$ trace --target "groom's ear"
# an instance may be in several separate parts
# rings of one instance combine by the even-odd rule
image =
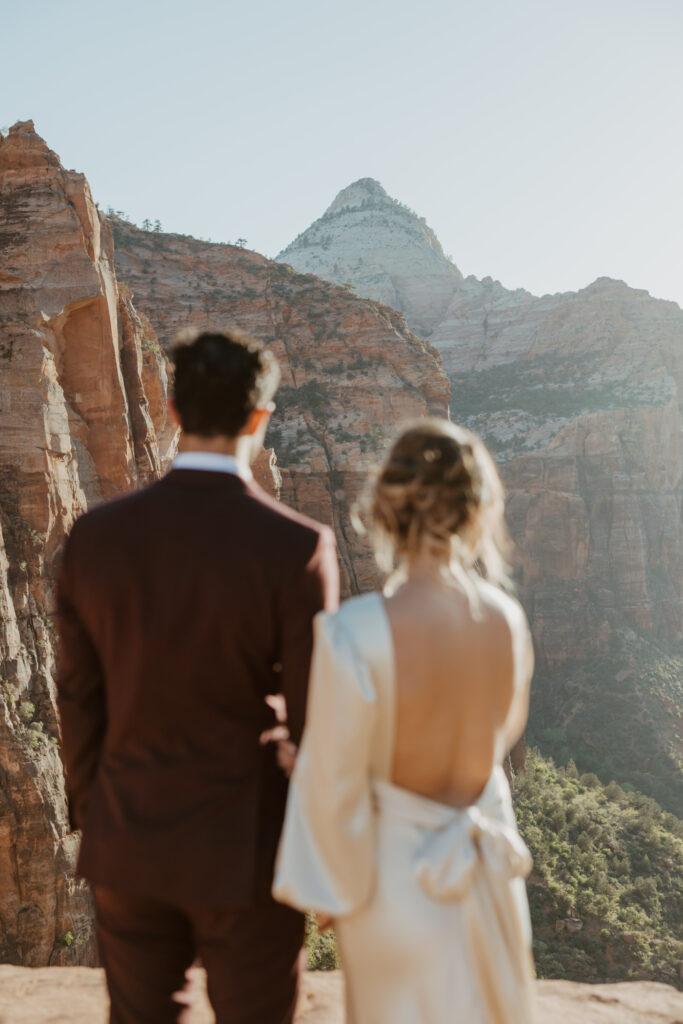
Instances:
[[[240,432],[242,434],[253,435],[266,426],[271,413],[268,408],[256,408],[250,413],[246,423]]]

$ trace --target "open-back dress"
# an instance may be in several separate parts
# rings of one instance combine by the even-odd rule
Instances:
[[[529,852],[517,832],[507,780],[501,767],[495,767],[480,797],[469,807],[458,810],[391,783],[395,721],[395,678],[393,642],[382,595],[375,593],[351,599],[335,615],[317,615],[306,728],[292,780],[273,888],[275,898],[303,910],[316,910],[333,916],[346,985],[347,1024],[531,1024],[533,976],[529,914],[523,879],[531,867]]]

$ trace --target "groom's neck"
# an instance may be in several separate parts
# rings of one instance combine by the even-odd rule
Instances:
[[[229,455],[238,457],[244,445],[240,444],[241,438],[231,438],[225,435],[217,435],[213,437],[206,437],[195,434],[183,433],[180,438],[179,447],[179,452],[206,452]]]
[[[251,435],[240,435],[234,438],[223,435],[208,438],[199,435],[182,434],[179,445],[179,452],[206,452],[224,455],[229,455],[235,458],[241,470],[247,474],[252,460],[253,446],[253,439]]]

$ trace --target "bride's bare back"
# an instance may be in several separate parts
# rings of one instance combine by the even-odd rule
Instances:
[[[396,688],[396,726],[394,750],[393,781],[397,785],[454,806],[467,806],[479,796],[491,773],[521,735],[526,721],[533,659],[525,616],[518,603],[497,588],[482,581],[474,581],[475,603],[461,588],[417,572],[385,603],[394,643]]]

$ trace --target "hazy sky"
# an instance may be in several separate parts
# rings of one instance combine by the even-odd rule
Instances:
[[[66,166],[85,172],[99,204],[124,210],[137,222],[158,217],[166,229],[224,241],[246,238],[250,247],[272,257],[323,212],[339,190],[359,177],[376,177],[390,193],[425,217],[464,273],[497,278],[508,287],[523,286],[538,294],[580,288],[604,274],[683,304],[683,0],[273,0],[135,0],[22,0],[0,0],[0,128],[29,117]]]

